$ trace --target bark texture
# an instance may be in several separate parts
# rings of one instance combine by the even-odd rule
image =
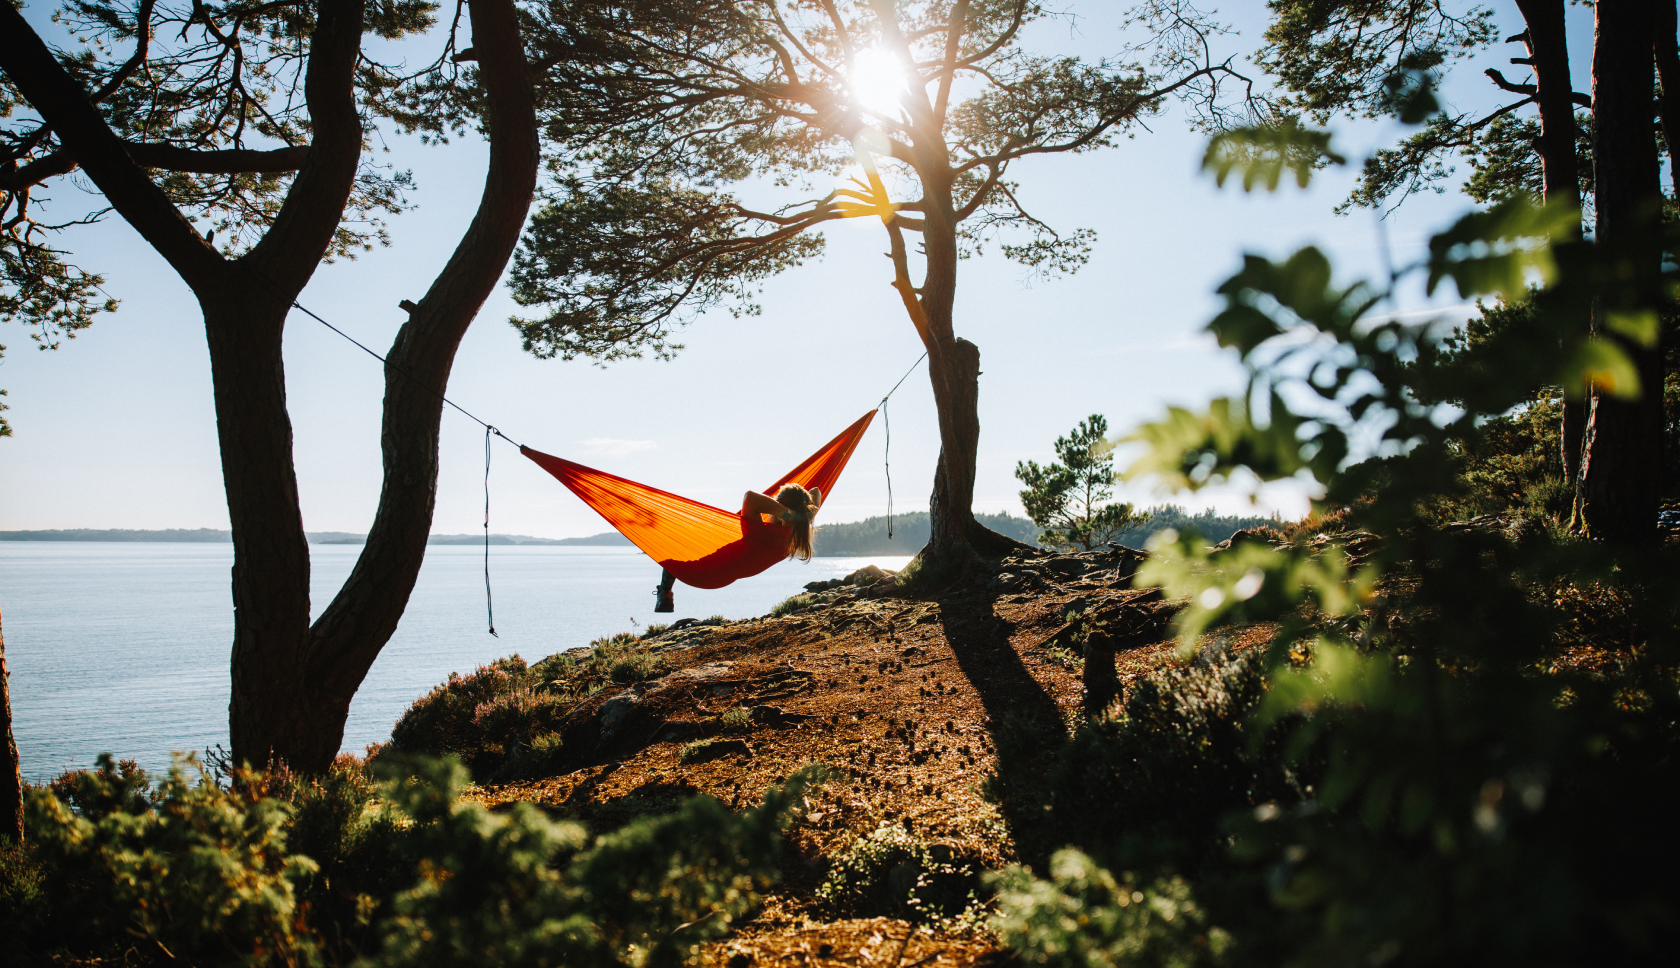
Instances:
[[[1593,76],[1596,243],[1611,263],[1610,274],[1617,288],[1600,298],[1593,325],[1602,336],[1618,341],[1637,368],[1643,394],[1636,400],[1620,399],[1597,387],[1592,394],[1576,500],[1589,535],[1617,543],[1655,541],[1660,492],[1662,441],[1662,346],[1644,347],[1604,327],[1607,302],[1652,306],[1661,252],[1656,232],[1661,210],[1658,158],[1651,115],[1653,103],[1653,21],[1650,4],[1636,0],[1597,4]]]
[[[372,664],[397,627],[421,568],[435,505],[442,398],[459,343],[500,276],[516,244],[534,193],[540,154],[530,73],[511,0],[473,0],[470,7],[473,42],[487,94],[491,149],[487,176],[476,215],[445,268],[415,307],[388,354],[381,440],[384,469],[380,501],[367,542],[349,578],[315,623],[286,648],[236,650],[230,722],[235,755],[253,759],[268,751],[303,769],[325,769],[339,749],[350,702]],[[301,599],[306,621],[308,600]]]
[[[23,840],[23,806],[20,758],[13,734],[9,687],[9,670],[6,664],[3,631],[0,627],[0,732],[4,732],[0,739],[0,836],[10,837],[15,843]]]
[[[1680,35],[1676,4],[1662,0],[1652,0],[1654,53],[1658,76],[1659,94],[1658,107],[1664,141],[1668,150],[1671,187],[1680,192]]]
[[[1545,201],[1580,208],[1579,167],[1576,146],[1578,130],[1574,115],[1573,87],[1570,75],[1564,0],[1518,0],[1517,5],[1526,23],[1526,44],[1536,80],[1535,100],[1542,130],[1535,146],[1542,163],[1542,178]],[[1578,477],[1588,406],[1588,395],[1585,386],[1565,387],[1560,439],[1565,481],[1574,482]],[[1590,319],[1582,319],[1579,326],[1584,333],[1590,326]],[[1573,236],[1579,238],[1579,222]]]
[[[959,253],[958,226],[961,220],[955,202],[956,175],[942,125],[949,88],[945,86],[934,103],[921,96],[906,98],[914,146],[911,160],[923,189],[923,250],[926,271],[919,290],[910,282],[907,251],[901,230],[888,222],[896,287],[929,355],[929,374],[937,408],[941,447],[930,504],[930,540],[921,555],[947,561],[959,561],[976,553],[999,554],[1024,545],[982,526],[974,519],[972,505],[979,435],[978,402],[979,350],[973,343],[955,337],[953,323]],[[896,13],[888,0],[873,0],[888,47],[908,53],[909,48],[900,31]]]
[[[195,292],[204,314],[235,554],[232,585],[235,608],[230,729],[235,759],[262,765],[278,759],[308,773],[326,769],[339,748],[350,699],[397,624],[420,568],[434,505],[441,398],[459,340],[498,279],[514,248],[534,191],[538,153],[532,86],[512,0],[473,0],[469,8],[489,116],[490,166],[479,210],[451,260],[409,317],[389,354],[382,438],[384,481],[375,523],[352,575],[312,628],[309,622],[309,557],[299,507],[280,347],[288,309],[326,252],[352,189],[364,138],[354,85],[364,11],[363,0],[320,0],[303,82],[313,139],[272,227],[246,255],[231,261],[217,253],[166,198],[14,8],[0,3],[0,67],[57,133],[66,150],[124,218],[165,257]]]

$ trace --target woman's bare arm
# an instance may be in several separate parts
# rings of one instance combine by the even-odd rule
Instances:
[[[787,509],[769,496],[749,490],[743,496],[742,514],[754,513],[767,515],[774,519],[778,519]]]

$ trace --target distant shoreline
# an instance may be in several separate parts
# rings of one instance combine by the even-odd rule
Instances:
[[[54,529],[29,531],[0,531],[0,541],[101,542],[200,543],[231,543],[231,532],[217,529],[175,529],[153,530],[113,529]],[[497,545],[629,546],[630,542],[615,531],[590,536],[556,539],[519,535],[491,534],[489,543]],[[309,532],[305,534],[310,544],[365,544],[366,535],[342,532]],[[481,544],[485,540],[482,534],[434,535],[428,537],[429,545],[454,545]]]

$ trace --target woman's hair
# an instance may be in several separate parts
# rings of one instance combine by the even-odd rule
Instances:
[[[812,537],[814,530],[810,520],[819,508],[822,496],[820,489],[807,490],[798,484],[786,484],[780,488],[774,499],[789,510],[788,523],[792,532],[788,558],[796,557],[807,561],[813,556]]]

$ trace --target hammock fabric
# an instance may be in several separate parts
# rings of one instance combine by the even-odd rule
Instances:
[[[711,590],[760,573],[787,557],[791,532],[779,522],[769,521],[762,515],[742,516],[522,446],[521,452],[555,477],[645,553],[686,584]],[[872,410],[763,492],[773,496],[780,487],[791,482],[821,490],[824,503],[876,412]]]

